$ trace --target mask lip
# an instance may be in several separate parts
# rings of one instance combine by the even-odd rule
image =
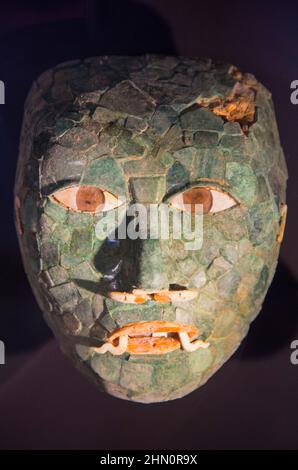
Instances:
[[[171,302],[181,302],[190,301],[197,297],[198,291],[194,289],[189,289],[185,288],[183,289],[172,289],[168,290],[166,289],[158,290],[134,289],[130,292],[120,291],[113,291],[109,292],[108,297],[113,300],[123,303],[129,303],[133,304],[144,303],[149,301],[166,303]]]
[[[116,347],[122,337],[127,337],[128,339],[126,351],[131,354],[163,354],[174,351],[181,348],[181,342],[179,334],[187,334],[190,342],[197,338],[199,333],[199,329],[196,326],[179,322],[158,321],[144,321],[129,323],[113,331],[107,338],[107,342]]]

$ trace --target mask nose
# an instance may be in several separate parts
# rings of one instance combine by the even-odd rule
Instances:
[[[166,264],[162,252],[160,241],[153,239],[142,240],[138,263],[139,264],[138,287],[144,289],[160,290],[169,288],[169,280],[166,271]]]
[[[161,243],[159,239],[151,238],[150,220],[151,208],[148,203],[138,201],[136,206],[134,206],[135,216],[131,212],[126,219],[126,240],[121,241],[125,252],[121,273],[122,286],[126,288],[128,292],[135,288],[150,290],[169,289],[169,281],[166,272],[166,266],[162,252]]]
[[[107,283],[113,284],[113,290],[125,291],[129,292],[137,288],[153,291],[165,290],[169,289],[169,278],[167,272],[167,261],[164,257],[160,239],[150,238],[150,230],[147,226],[147,238],[134,237],[130,237],[127,229],[127,225],[133,221],[133,217],[128,216],[122,223],[126,225],[126,236],[122,239],[116,240],[120,229],[116,233],[116,238],[114,243],[107,239],[95,257],[96,265],[103,274]],[[137,233],[139,229],[138,223],[136,229]]]

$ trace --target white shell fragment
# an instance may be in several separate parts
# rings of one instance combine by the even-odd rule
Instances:
[[[190,341],[188,334],[185,332],[180,332],[179,335],[180,340],[183,350],[188,351],[186,352],[191,352],[195,351],[199,349],[205,349],[209,347],[209,343],[199,340],[198,340],[191,342]]]
[[[119,302],[128,303],[140,303],[145,302],[150,300],[157,302],[180,302],[193,300],[198,294],[197,290],[186,289],[180,290],[168,290],[150,291],[146,291],[142,289],[135,289],[131,292],[127,292],[113,291],[109,293],[109,297],[114,300]]]
[[[102,345],[102,346],[93,348],[93,351],[99,354],[103,354],[107,352],[109,352],[113,355],[121,355],[125,352],[126,352],[128,344],[128,335],[124,335],[119,337],[119,342],[118,346],[115,346],[111,343],[107,342]]]

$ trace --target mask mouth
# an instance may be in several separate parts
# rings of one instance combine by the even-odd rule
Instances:
[[[141,354],[163,354],[171,352],[181,348],[185,351],[192,352],[201,349],[209,348],[209,343],[199,340],[195,340],[199,333],[198,328],[193,325],[177,322],[155,321],[143,321],[126,324],[122,327],[115,330],[108,336],[106,343],[99,347],[94,347],[93,351],[97,353],[102,354],[109,352],[113,355],[121,355],[126,352],[134,355]]]
[[[187,289],[158,290],[133,289],[131,292],[119,291],[113,291],[109,292],[108,297],[119,302],[136,304],[137,303],[144,303],[148,301],[159,302],[159,303],[176,302],[189,301],[195,298],[198,294],[197,290]]]

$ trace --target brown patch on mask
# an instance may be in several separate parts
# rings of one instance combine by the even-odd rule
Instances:
[[[221,117],[228,122],[238,122],[242,129],[243,133],[247,135],[249,130],[249,126],[256,121],[256,111],[255,102],[257,90],[257,81],[252,75],[246,74],[242,74],[237,68],[232,68],[230,73],[237,81],[230,94],[225,98],[214,97],[207,99],[199,99],[197,103],[202,107],[207,108],[215,114]]]

